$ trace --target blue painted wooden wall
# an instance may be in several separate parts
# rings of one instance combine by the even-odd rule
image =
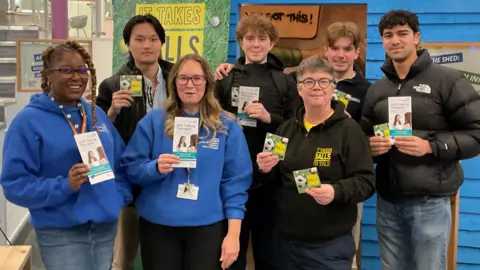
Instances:
[[[233,64],[238,55],[238,47],[235,38],[235,30],[239,12],[240,4],[294,4],[345,4],[367,4],[367,57],[366,76],[371,82],[383,77],[380,67],[384,59],[384,51],[382,47],[380,36],[377,29],[377,25],[382,15],[392,9],[402,8],[411,10],[419,15],[421,32],[421,41],[426,42],[480,42],[480,0],[431,0],[427,1],[409,0],[396,1],[384,0],[301,0],[294,1],[283,0],[231,0],[228,61]],[[460,191],[461,197],[460,206],[457,270],[480,270],[480,171],[480,160],[476,158],[470,160],[462,162],[465,173],[465,182]],[[375,196],[365,203],[362,231],[362,270],[381,270],[375,225]]]

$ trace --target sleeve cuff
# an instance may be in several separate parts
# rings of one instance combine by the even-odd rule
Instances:
[[[343,198],[343,194],[341,186],[337,184],[333,184],[332,186],[334,190],[334,196],[333,201],[336,202],[341,201]]]
[[[227,209],[226,212],[226,219],[239,219],[243,220],[244,216],[244,211],[239,209]]]
[[[68,178],[65,178],[63,182],[62,183],[62,193],[67,195],[67,196],[72,194],[76,192],[77,191],[75,191],[70,187]]]
[[[148,175],[153,178],[157,177],[161,177],[163,175],[158,171],[157,160],[153,160],[148,163],[146,168],[147,172]]]

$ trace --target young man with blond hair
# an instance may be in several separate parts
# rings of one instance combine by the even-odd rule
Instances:
[[[256,164],[256,155],[262,151],[267,132],[274,133],[281,124],[293,115],[293,109],[300,99],[297,92],[295,80],[283,72],[284,67],[281,61],[273,55],[269,53],[278,39],[279,35],[277,30],[269,19],[260,15],[250,15],[242,18],[236,28],[236,38],[245,55],[240,57],[228,76],[217,82],[217,96],[223,108],[237,115],[238,107],[243,105],[238,103],[238,96],[244,87],[257,88],[259,92],[258,102],[254,102],[245,106],[244,111],[250,118],[256,119],[256,127],[243,126],[253,163]],[[263,174],[255,170],[253,176],[253,183],[249,191],[249,199],[247,203],[247,211],[242,226],[240,241],[240,253],[237,260],[229,269],[234,270],[244,270],[246,266],[246,256],[249,240],[251,236],[255,268],[264,270],[277,269],[273,241],[274,216],[273,214],[275,207],[273,195],[274,189],[271,184],[266,182]]]

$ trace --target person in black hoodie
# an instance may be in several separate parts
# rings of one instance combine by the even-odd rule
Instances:
[[[257,158],[258,169],[267,175],[270,180],[277,184],[278,188],[276,201],[279,207],[277,216],[279,233],[278,238],[279,254],[281,269],[321,269],[344,270],[351,269],[355,248],[352,230],[357,218],[357,204],[366,200],[374,194],[374,171],[370,148],[366,137],[358,124],[344,113],[344,104],[338,101],[331,101],[334,90],[333,67],[319,56],[313,56],[302,61],[297,70],[298,90],[304,102],[296,111],[295,116],[279,127],[275,134],[289,139],[284,160],[279,162],[279,158],[268,152],[258,153]],[[318,173],[321,183],[320,187],[308,187],[303,194],[297,187],[302,187],[303,183],[297,182],[293,172],[305,169]]]
[[[374,83],[367,94],[362,116],[361,126],[370,138],[370,143],[377,166],[376,170],[377,174],[376,187],[378,192],[376,210],[378,241],[383,269],[407,269],[440,270],[447,269],[447,254],[452,220],[451,203],[451,196],[456,195],[464,179],[460,160],[473,158],[480,153],[480,97],[466,77],[460,71],[433,63],[427,50],[418,48],[420,37],[418,15],[406,10],[392,10],[381,18],[378,27],[387,56],[384,64],[381,68],[385,76]],[[392,123],[396,113],[389,113],[389,97],[411,97],[411,115],[400,114],[403,124],[409,119],[412,136],[395,136],[393,146],[389,139],[373,135],[373,125]]]
[[[256,119],[256,126],[243,126],[253,163],[257,153],[262,151],[267,132],[273,132],[286,120],[292,116],[292,110],[295,102],[299,103],[300,99],[297,93],[295,83],[291,77],[283,73],[283,64],[273,55],[269,53],[278,38],[278,33],[270,19],[260,15],[250,15],[242,18],[236,29],[236,37],[246,56],[239,58],[237,64],[233,70],[228,76],[217,82],[216,93],[222,107],[226,110],[237,115],[239,108],[243,108],[243,104],[239,104],[239,95],[244,87],[252,87],[259,90],[259,97],[258,102],[254,102],[245,106],[244,111],[250,117]],[[273,225],[273,196],[271,188],[263,184],[263,175],[256,171],[253,175],[253,184],[249,191],[249,199],[246,206],[247,210],[242,227],[240,239],[240,251],[237,261],[228,269],[237,270],[244,270],[246,266],[246,255],[251,231],[252,246],[255,268],[265,270],[276,269],[276,260],[273,250],[272,235]]]
[[[124,27],[123,34],[124,41],[129,49],[129,56],[126,64],[120,67],[116,74],[104,80],[100,85],[96,104],[105,111],[108,115],[124,141],[127,144],[136,128],[137,124],[145,115],[150,110],[162,107],[167,95],[166,82],[173,64],[161,59],[161,48],[165,41],[165,32],[159,21],[153,15],[138,15],[131,18]],[[133,264],[137,254],[139,242],[138,227],[138,216],[133,204],[123,209],[119,219],[118,232],[115,245],[114,260],[112,269],[133,270]],[[120,75],[142,75],[142,97],[131,97],[132,91],[120,89]],[[134,200],[140,192],[139,187],[133,185]]]

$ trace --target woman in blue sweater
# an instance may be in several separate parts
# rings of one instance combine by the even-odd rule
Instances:
[[[3,151],[3,168],[0,181],[6,198],[13,203],[29,209],[32,224],[35,229],[43,263],[47,270],[99,270],[110,269],[116,232],[116,223],[121,208],[132,200],[129,186],[119,165],[121,153],[124,149],[124,143],[106,114],[95,106],[96,84],[95,69],[89,55],[82,46],[72,40],[54,47],[50,47],[43,53],[42,86],[44,93],[34,94],[29,103],[13,120],[6,134]],[[83,163],[73,135],[97,131],[115,178],[95,184],[91,184],[87,175],[90,169],[88,164]],[[90,79],[92,89],[93,103],[86,102],[82,97]]]
[[[205,59],[195,54],[183,56],[172,68],[168,81],[168,97],[164,110],[153,110],[141,120],[122,157],[122,164],[125,168],[131,182],[144,187],[135,204],[140,217],[140,237],[143,267],[146,270],[155,269],[186,270],[204,270],[227,269],[236,259],[239,249],[239,235],[248,195],[246,191],[251,185],[252,167],[247,144],[241,128],[233,116],[222,110],[214,95],[214,79]],[[179,157],[172,154],[175,144],[172,140],[174,129],[174,122],[176,116],[199,118],[200,125],[197,148],[197,167],[191,169],[172,167],[180,162]],[[191,189],[185,190],[186,183],[192,184]],[[186,199],[188,191],[195,195]]]

